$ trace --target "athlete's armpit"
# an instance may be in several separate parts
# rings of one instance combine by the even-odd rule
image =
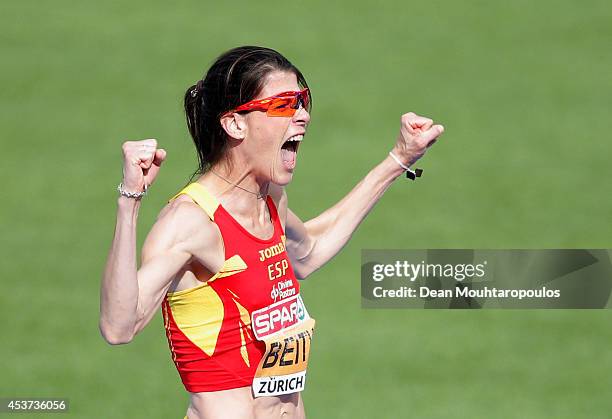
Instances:
[[[138,317],[135,326],[134,335],[146,326],[160,306],[174,278],[189,261],[193,259],[206,263],[215,264],[217,254],[222,247],[220,240],[209,219],[203,211],[195,204],[188,202],[172,202],[167,209],[162,212],[145,240],[142,252],[142,264],[138,272],[139,295],[137,313]]]

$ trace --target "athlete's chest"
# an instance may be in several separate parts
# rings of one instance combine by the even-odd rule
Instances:
[[[250,240],[244,240],[230,244],[225,250],[226,262],[222,276],[211,283],[213,287],[220,290],[225,289],[236,297],[249,312],[257,310],[284,299],[295,296],[299,293],[299,285],[292,268],[286,249],[284,236],[279,235],[269,241],[257,243]]]

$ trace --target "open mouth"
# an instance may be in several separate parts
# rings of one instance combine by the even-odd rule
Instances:
[[[286,169],[290,170],[295,168],[296,162],[297,153],[300,143],[303,139],[303,134],[299,134],[289,138],[281,147],[281,158]]]

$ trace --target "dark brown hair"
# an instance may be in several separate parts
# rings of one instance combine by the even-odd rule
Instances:
[[[198,154],[199,166],[194,176],[205,172],[222,158],[227,149],[227,135],[220,123],[221,116],[228,111],[255,98],[262,91],[267,76],[274,71],[287,71],[295,74],[299,84],[302,88],[308,87],[306,80],[298,68],[277,51],[265,47],[249,46],[242,46],[228,51],[219,56],[202,79],[187,89],[184,99],[184,105],[188,128],[195,145]]]

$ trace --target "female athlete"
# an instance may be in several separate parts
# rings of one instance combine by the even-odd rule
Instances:
[[[303,223],[289,208],[284,188],[292,179],[299,149],[305,137],[310,119],[310,90],[301,72],[277,51],[260,47],[239,47],[222,54],[199,82],[187,89],[184,101],[188,127],[199,157],[198,178],[172,198],[162,210],[143,245],[140,269],[137,265],[136,224],[142,195],[155,179],[167,153],[152,139],[123,143],[123,178],[119,191],[116,227],[101,286],[100,331],[109,344],[127,344],[144,328],[161,306],[171,356],[190,398],[187,418],[305,418],[301,391],[303,390],[314,323],[300,296],[298,279],[304,279],[337,254],[391,183],[419,159],[444,130],[430,119],[409,112],[401,117],[400,135],[388,156],[374,168],[342,200],[313,219]]]

